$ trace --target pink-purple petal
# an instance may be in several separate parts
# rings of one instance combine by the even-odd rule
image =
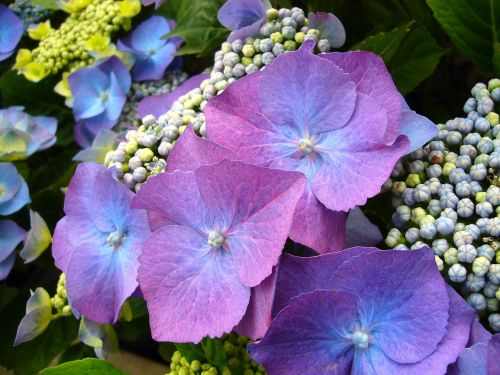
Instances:
[[[155,231],[144,246],[143,252],[140,258],[139,281],[150,311],[150,324],[153,338],[158,341],[191,342],[199,342],[206,336],[214,337],[230,331],[240,321],[246,310],[250,296],[250,289],[235,280],[225,254],[215,253],[201,234],[191,228],[180,226],[168,226]]]
[[[356,103],[356,87],[348,75],[332,63],[311,53],[314,43],[313,41],[306,41],[298,51],[281,55],[270,65],[264,70],[258,84],[259,88],[258,94],[262,112],[283,132],[289,132],[290,128],[294,128],[301,133],[303,137],[324,131],[328,131],[340,128],[346,124],[353,113]]]

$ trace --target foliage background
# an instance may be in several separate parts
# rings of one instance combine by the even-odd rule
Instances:
[[[500,73],[500,0],[282,0],[272,2],[275,7],[300,7],[309,11],[325,11],[334,13],[342,20],[347,32],[347,42],[341,50],[366,49],[380,54],[386,63],[400,91],[405,94],[411,107],[437,123],[461,115],[463,105],[474,83],[487,81]],[[72,134],[73,120],[71,112],[64,106],[63,99],[52,91],[57,78],[48,78],[36,84],[29,82],[11,70],[13,58],[0,63],[0,107],[4,108],[14,105],[23,105],[31,115],[50,115],[58,117],[59,123],[57,144],[49,150],[35,154],[26,161],[15,164],[28,183],[33,203],[12,217],[20,225],[29,228],[29,208],[38,211],[53,231],[56,223],[63,215],[63,188],[68,184],[76,165],[71,158],[79,151]],[[32,264],[25,265],[18,259],[14,269],[7,280],[0,285],[0,365],[13,370],[20,375],[33,374],[45,367],[60,353],[60,362],[94,356],[92,350],[79,343],[71,345],[77,335],[78,323],[73,319],[60,319],[34,341],[12,348],[13,339],[31,289],[41,286],[53,293],[59,274],[48,250],[42,257]],[[217,22],[217,12],[224,0],[166,0],[163,6],[155,12],[177,20],[177,25],[172,34],[182,36],[186,42],[178,54],[184,56],[185,70],[191,74],[198,73],[210,66],[213,54],[229,33]],[[132,304],[134,319],[130,322],[120,322],[117,326],[121,347],[158,360],[169,358],[174,347],[167,345],[159,345],[150,339],[145,308],[139,300]],[[384,230],[388,230],[390,213],[386,211],[386,198],[382,195],[370,201],[367,207],[368,216]],[[134,26],[156,11],[148,6],[134,20]],[[66,15],[59,11],[52,19],[53,26],[60,24]],[[32,47],[33,42],[24,37],[19,47]],[[37,0],[33,3],[54,6],[54,0]],[[0,0],[5,5],[10,1]]]

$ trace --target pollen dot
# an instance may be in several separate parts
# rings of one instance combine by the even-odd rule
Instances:
[[[300,150],[302,154],[307,155],[311,154],[314,151],[315,147],[315,143],[309,138],[302,138],[299,142],[299,150]]]
[[[369,345],[369,334],[361,330],[355,330],[352,335],[352,341],[355,347],[359,349],[366,349]]]
[[[216,230],[213,230],[209,233],[207,243],[212,247],[217,248],[222,246],[225,240],[225,238],[223,234]]]

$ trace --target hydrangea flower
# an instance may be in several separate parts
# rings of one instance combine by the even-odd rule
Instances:
[[[138,103],[137,110],[137,115],[142,118],[148,115],[152,115],[158,117],[168,112],[174,103],[178,99],[192,90],[199,87],[204,80],[209,78],[209,74],[198,74],[188,79],[171,92],[169,92],[159,95],[148,96]]]
[[[165,0],[142,0],[142,4],[145,6],[148,6],[152,4],[155,4],[155,9],[158,9]]]
[[[302,194],[305,181],[300,173],[279,171],[227,159],[212,165],[202,165],[194,171],[178,170],[172,173],[163,173],[150,178],[141,188],[134,199],[133,206],[158,213],[168,220],[152,234],[143,247],[138,279],[148,307],[153,338],[159,341],[198,342],[205,336],[215,337],[230,331],[241,320],[248,306],[252,287],[259,285],[270,274],[277,263],[287,237],[293,214],[293,208]]]
[[[258,34],[261,26],[267,21],[266,9],[272,8],[267,0],[229,0],[219,9],[218,16],[219,22],[227,28],[233,31],[228,38],[229,43],[239,39],[243,40],[248,37],[253,36]]]
[[[89,146],[92,140],[101,129],[110,129],[116,124],[126,100],[126,97],[131,85],[130,73],[122,62],[117,57],[113,56],[96,66],[81,68],[69,76],[68,81],[74,98],[73,103],[73,110],[74,116],[77,121],[75,128],[75,137],[78,143],[82,146]]]
[[[44,219],[36,212],[30,210],[30,223],[31,227],[26,236],[23,247],[20,253],[21,258],[28,264],[36,259],[48,248],[52,241],[52,237],[49,229]]]
[[[267,333],[260,342],[249,347],[251,357],[264,366],[270,375],[307,372],[311,373],[354,374],[444,374],[449,364],[454,362],[468,341],[474,312],[456,292],[445,284],[437,269],[432,251],[428,247],[410,252],[397,251],[391,252],[370,248],[357,247],[340,252],[309,258],[301,258],[284,255],[280,264],[274,309],[277,313]]]
[[[9,220],[1,220],[0,223],[0,281],[6,279],[14,264],[16,254],[15,250],[18,244],[23,241],[27,233],[13,221]]]
[[[436,127],[428,120],[405,108],[403,98],[397,90],[381,58],[369,52],[332,53],[315,56],[312,52],[315,42],[307,40],[298,51],[281,55],[262,71],[242,78],[231,85],[221,94],[211,100],[205,108],[207,138],[237,153],[243,161],[279,169],[301,171],[307,178],[307,187],[297,207],[290,234],[291,239],[322,253],[341,249],[344,241],[345,212],[378,193],[383,183],[387,180],[396,161],[403,155],[430,138],[436,131]]]
[[[163,39],[173,28],[174,22],[161,16],[152,16],[140,24],[130,33],[118,42],[118,49],[133,54],[135,58],[135,62],[132,71],[132,75],[135,81],[154,80],[162,78],[165,70],[174,59],[176,52],[183,39],[177,38]]]
[[[25,159],[37,151],[42,151],[52,146],[56,141],[57,119],[53,117],[41,116],[31,116],[24,112],[24,107],[19,106],[15,106],[4,109],[0,109],[0,160],[10,161],[21,159]]]
[[[20,40],[24,31],[24,26],[22,20],[13,12],[6,6],[0,3],[0,61],[4,60],[11,56],[14,52],[16,47]]]
[[[28,300],[26,308],[26,313],[19,325],[15,338],[14,345],[18,345],[30,341],[44,332],[52,321],[52,308],[50,296],[45,289],[39,287],[33,292]]]
[[[117,320],[122,305],[138,286],[136,279],[139,264],[138,257],[144,240],[150,233],[145,211],[129,208],[133,195],[124,185],[116,180],[112,170],[93,163],[83,163],[78,166],[74,176],[69,185],[65,198],[64,209],[66,216],[59,221],[54,232],[52,250],[56,265],[66,274],[66,284],[68,299],[80,314],[96,322],[109,324]]]
[[[346,34],[345,29],[341,21],[334,15],[330,13],[319,12],[317,13],[308,13],[309,22],[309,26],[320,31],[319,40],[328,40],[328,49],[321,45],[321,49],[328,50],[332,47],[337,48],[341,47],[345,42],[346,38]]]
[[[28,186],[23,178],[17,171],[13,163],[0,163],[0,215],[5,216],[9,215],[18,211],[25,205],[31,202],[29,195]]]

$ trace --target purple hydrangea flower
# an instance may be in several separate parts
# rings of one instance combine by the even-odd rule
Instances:
[[[135,58],[135,62],[132,71],[132,75],[135,81],[156,80],[162,78],[167,66],[174,60],[176,51],[182,42],[182,39],[178,38],[163,39],[163,37],[171,31],[175,25],[174,21],[168,20],[161,16],[152,16],[140,24],[130,33],[118,42],[118,48],[123,51],[132,53]]]
[[[195,88],[198,88],[203,81],[209,78],[209,74],[198,74],[188,79],[171,92],[147,97],[140,101],[137,106],[137,115],[141,118],[149,114],[159,117],[169,111],[176,100],[190,91]]]
[[[213,141],[235,152],[242,161],[278,169],[300,171],[307,177],[307,188],[297,207],[290,234],[291,239],[322,253],[340,250],[344,242],[345,212],[378,193],[398,159],[416,145],[421,144],[437,131],[437,127],[425,118],[403,108],[404,100],[396,88],[381,58],[369,52],[334,53],[317,56],[312,53],[314,41],[306,41],[298,51],[281,55],[262,71],[246,76],[230,85],[224,92],[211,100],[205,108],[208,138]],[[411,141],[403,134],[409,134],[407,128],[412,125]]]
[[[78,167],[66,193],[64,208],[66,216],[59,221],[54,232],[52,250],[56,265],[66,274],[66,284],[68,296],[72,306],[83,316],[100,323],[112,323],[117,320],[122,305],[138,286],[136,279],[139,264],[138,259],[144,239],[148,237],[150,232],[145,211],[130,208],[133,193],[115,178],[112,170],[93,163],[82,163]]]
[[[81,68],[69,76],[68,81],[74,98],[73,107],[74,116],[77,121],[75,128],[75,137],[78,143],[84,147],[88,147],[97,133],[102,129],[110,129],[115,125],[120,115],[126,100],[126,97],[131,85],[131,81],[130,74],[125,65],[116,57],[112,56],[96,66]]]
[[[4,109],[0,109],[0,160],[13,161],[11,160],[25,159],[37,151],[42,151],[52,146],[56,141],[57,119],[53,117],[41,116],[31,116],[24,112],[24,107],[19,106],[15,106]]]
[[[319,12],[317,13],[308,13],[309,25],[310,28],[319,30],[320,34],[320,39],[327,39],[331,47],[338,48],[342,46],[345,42],[346,38],[346,34],[345,29],[341,21],[334,15],[330,13]]]
[[[498,358],[500,355],[500,334],[493,335],[484,329],[484,328],[476,319],[473,323],[468,345],[460,354],[456,362],[448,368],[446,375],[494,375],[498,374],[500,370],[498,366]]]
[[[0,281],[6,279],[14,264],[16,254],[15,250],[18,244],[25,239],[26,231],[21,228],[14,222],[10,220],[1,220],[0,223]]]
[[[446,285],[436,266],[432,250],[425,248],[409,252],[397,251],[388,252],[372,248],[358,247],[335,253],[309,258],[298,258],[284,254],[279,268],[274,309],[277,314],[264,338],[258,343],[250,346],[249,351],[253,359],[264,365],[269,375],[290,373],[345,374],[444,374],[449,364],[454,362],[467,342],[475,313],[455,291]]]
[[[18,211],[25,205],[31,202],[29,195],[28,186],[23,178],[17,171],[13,163],[0,163],[0,216],[4,216],[9,215]]]
[[[198,342],[205,336],[215,337],[230,331],[243,318],[250,300],[251,288],[257,286],[270,275],[281,254],[293,216],[293,208],[303,192],[305,180],[300,173],[279,171],[227,159],[212,165],[202,165],[194,171],[177,170],[172,173],[163,173],[149,179],[141,188],[134,199],[133,207],[137,207],[161,214],[167,220],[164,226],[155,231],[144,245],[138,279],[148,307],[153,338],[159,341]]]
[[[0,3],[0,61],[4,60],[11,56],[14,52],[16,47],[20,40],[24,31],[24,26],[22,20],[13,12],[6,6]]]
[[[254,0],[229,0],[219,9],[218,18],[220,23],[232,31],[228,38],[229,43],[239,39],[245,40],[248,37],[253,36],[258,34],[261,26],[267,21],[266,10],[270,5],[268,1]]]

